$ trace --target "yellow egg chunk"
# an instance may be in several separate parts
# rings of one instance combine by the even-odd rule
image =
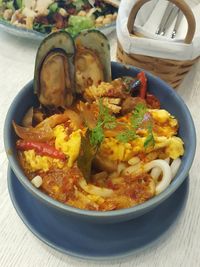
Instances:
[[[155,144],[154,149],[158,149],[163,148],[168,146],[170,141],[168,140],[170,139],[164,136],[156,136],[154,137],[155,139]]]
[[[105,200],[103,199],[105,198],[95,195],[88,194],[87,197],[88,199],[97,203],[97,204],[101,204],[104,203]]]
[[[65,129],[63,125],[59,125],[54,128],[55,144],[56,149],[60,150],[67,156],[68,160],[68,167],[72,167],[79,154],[80,150],[81,140],[81,130],[74,131],[69,137],[68,137]]]
[[[154,121],[154,125],[153,129],[156,135],[160,136],[164,136],[168,138],[172,137],[172,136],[177,134],[178,126],[178,121],[167,111],[163,109],[162,110],[154,109],[150,109],[149,112],[150,112],[152,116]]]
[[[154,110],[149,110],[149,111],[151,114],[154,120],[155,120],[161,123],[165,123],[170,117],[170,113],[167,111],[163,109],[152,109]]]
[[[165,151],[168,156],[173,159],[175,159],[183,155],[184,153],[184,149],[183,144],[184,146],[183,140],[182,142],[181,138],[175,136],[171,138],[170,139],[169,144],[166,149]]]
[[[81,142],[81,132],[82,131],[78,130],[74,132],[69,136],[69,139],[67,143],[65,148],[66,150],[66,154],[69,158],[68,159],[68,167],[72,167],[79,154],[80,150]]]
[[[67,133],[64,126],[62,125],[57,125],[54,129],[54,136],[56,137],[55,142],[55,146],[57,150],[58,148],[58,150],[62,148],[64,143],[66,143],[66,142],[68,139]]]
[[[131,157],[132,153],[131,154],[132,150],[131,144],[127,143],[122,143],[117,140],[114,138],[105,138],[105,139],[101,146],[99,150],[99,154],[104,157],[106,157],[111,160],[115,161],[116,160],[123,161],[127,160]]]
[[[133,141],[131,142],[132,148],[132,156],[134,156],[138,154],[139,153],[143,152],[145,150],[144,143],[146,138],[144,137],[140,137],[142,138],[137,138]]]
[[[45,172],[46,172],[52,167],[63,168],[64,164],[64,162],[58,159],[56,159],[46,156],[41,156],[36,154],[34,150],[28,150],[23,152],[26,162],[26,163],[28,166],[29,170],[34,172],[35,171],[41,170]]]

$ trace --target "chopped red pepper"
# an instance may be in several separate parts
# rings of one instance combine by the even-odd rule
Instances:
[[[145,99],[147,90],[147,79],[145,74],[143,71],[137,74],[138,81],[139,79],[140,81],[140,97],[144,99]]]
[[[22,140],[18,140],[16,145],[17,147],[17,149],[24,151],[24,150],[28,150],[32,149],[36,151],[35,152],[43,156],[47,156],[58,159],[65,160],[66,158],[67,157],[63,153],[59,151],[54,147],[46,143],[31,141]]]
[[[154,109],[160,109],[160,103],[159,99],[155,96],[151,94],[147,93],[146,96],[146,102],[148,107]]]

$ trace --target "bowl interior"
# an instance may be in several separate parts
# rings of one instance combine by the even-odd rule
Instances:
[[[4,137],[5,149],[7,153],[10,166],[22,184],[33,194],[48,204],[60,209],[60,210],[69,212],[76,215],[82,215],[86,217],[97,218],[106,218],[110,217],[111,219],[116,221],[129,219],[140,215],[155,207],[169,196],[179,187],[186,177],[192,164],[195,153],[196,143],[196,138],[194,125],[189,111],[183,100],[179,97],[177,93],[164,82],[158,78],[147,73],[148,81],[148,91],[158,97],[161,103],[161,107],[167,110],[178,119],[180,127],[179,136],[183,139],[185,147],[185,153],[182,159],[182,163],[176,176],[170,185],[165,191],[144,203],[134,207],[126,209],[107,212],[86,211],[71,207],[58,202],[47,196],[32,185],[24,175],[17,159],[15,144],[17,139],[12,126],[12,120],[19,124],[27,110],[32,106],[38,106],[38,101],[33,92],[33,81],[29,82],[18,94],[12,103],[7,114],[4,129]],[[131,67],[127,67],[119,63],[113,62],[112,65],[112,72],[113,78],[130,75],[134,76],[141,70]]]

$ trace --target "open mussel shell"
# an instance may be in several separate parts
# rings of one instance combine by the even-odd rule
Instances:
[[[74,42],[72,38],[68,33],[64,32],[58,32],[50,34],[47,38],[44,39],[39,48],[37,53],[35,65],[34,80],[34,91],[38,96],[39,101],[43,106],[52,107],[68,107],[72,104],[75,92],[75,74],[74,61],[75,47]]]
[[[111,74],[110,51],[110,47],[109,42],[105,35],[100,32],[96,30],[89,30],[81,32],[75,39],[76,51],[75,59],[76,77],[76,89],[79,93],[83,92],[86,87],[93,85],[97,86],[100,82],[104,81],[107,82],[111,81]]]

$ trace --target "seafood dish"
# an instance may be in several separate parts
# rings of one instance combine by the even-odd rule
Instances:
[[[85,29],[97,28],[100,29],[105,26],[115,24],[117,16],[118,6],[115,1],[82,0],[72,0],[68,1],[58,0],[57,1],[53,0],[10,0],[12,1],[2,0],[0,3],[0,19],[20,28],[36,31],[45,34],[61,30],[67,31],[73,36]]]
[[[179,122],[170,112],[162,108],[162,104],[157,97],[148,92],[148,75],[143,71],[138,72],[137,77],[123,76],[112,80],[111,72],[110,51],[108,40],[101,32],[94,30],[80,32],[74,40],[67,32],[58,32],[50,34],[42,41],[36,56],[34,76],[34,91],[38,100],[38,105],[29,108],[19,126],[14,120],[13,125],[17,138],[16,145],[19,162],[26,176],[34,186],[49,196],[58,201],[76,208],[85,210],[108,211],[129,208],[141,204],[166,190],[175,176],[181,164],[181,158],[184,154],[184,143],[179,134]]]

